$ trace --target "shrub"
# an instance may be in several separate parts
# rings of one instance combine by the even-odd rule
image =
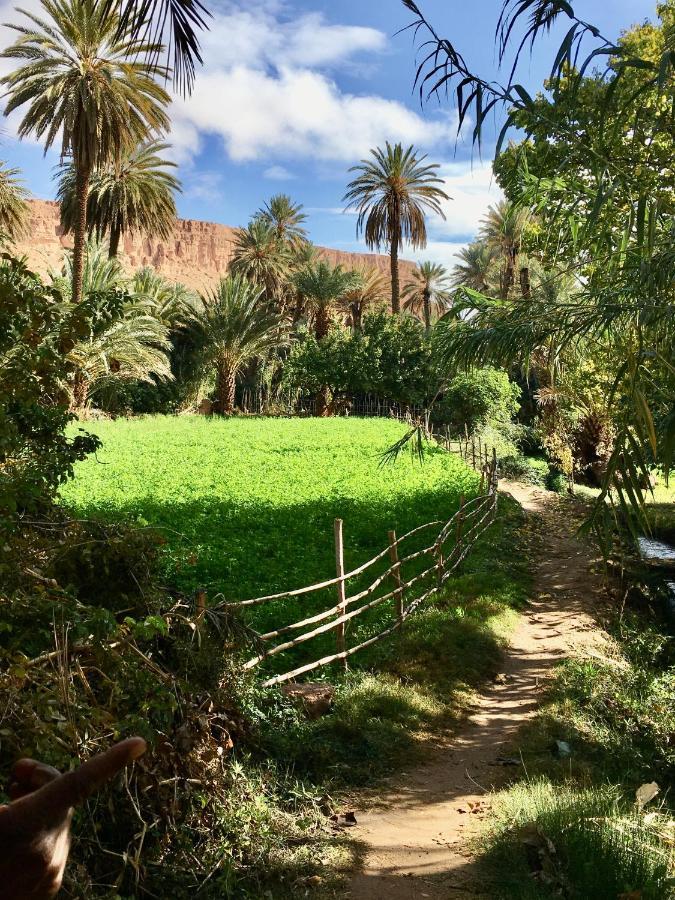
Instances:
[[[519,410],[520,388],[510,380],[506,372],[488,367],[457,375],[450,382],[443,394],[441,402],[436,406],[435,415],[442,421],[449,423],[462,432],[465,427],[472,433],[487,424],[505,425],[510,423]]]
[[[42,508],[52,499],[59,486],[72,475],[73,464],[95,450],[98,445],[98,439],[83,433],[68,437],[63,431],[73,416],[69,411],[67,394],[64,387],[73,369],[65,358],[77,341],[90,335],[96,316],[115,315],[114,301],[104,310],[100,297],[87,299],[76,307],[63,303],[55,290],[47,287],[20,261],[5,255],[0,266],[0,527],[8,527],[17,512]]]
[[[518,455],[504,456],[499,461],[500,470],[503,477],[522,481],[539,486],[546,486],[546,481],[549,474],[549,468],[548,463],[544,460]]]

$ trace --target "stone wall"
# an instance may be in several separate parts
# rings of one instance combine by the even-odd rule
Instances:
[[[143,266],[151,266],[171,280],[178,281],[195,290],[207,290],[226,272],[233,253],[234,228],[216,223],[185,219],[177,219],[172,237],[165,241],[150,239],[139,236],[125,236],[120,248],[120,259],[127,270],[132,271]],[[46,275],[48,271],[60,268],[64,249],[72,247],[72,237],[62,235],[58,205],[55,201],[31,200],[31,223],[26,237],[17,243],[17,253],[27,256],[30,267],[41,275]],[[383,255],[350,253],[328,248],[320,248],[323,255],[333,264],[340,263],[347,267],[375,266],[384,272],[389,273],[389,258]],[[401,262],[401,279],[404,283],[414,264],[409,262]]]

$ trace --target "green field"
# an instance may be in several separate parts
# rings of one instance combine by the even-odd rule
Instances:
[[[164,566],[167,578],[185,591],[204,586],[210,597],[221,594],[232,601],[290,589],[329,578],[335,574],[333,518],[344,519],[346,568],[353,568],[384,548],[390,527],[401,534],[426,521],[449,518],[458,505],[460,495],[474,493],[479,479],[456,457],[429,446],[423,465],[404,453],[395,464],[381,466],[382,453],[405,432],[401,423],[384,419],[215,419],[161,416],[96,423],[88,427],[102,439],[102,450],[77,467],[76,478],[63,489],[63,501],[80,516],[131,520],[161,528],[168,542]],[[327,605],[327,594],[256,610],[254,625],[263,627]]]

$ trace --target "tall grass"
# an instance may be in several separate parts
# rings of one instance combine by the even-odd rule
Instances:
[[[554,784],[546,779],[522,783],[499,795],[497,803],[497,823],[489,841],[487,860],[493,870],[495,897],[511,900],[526,900],[559,896],[598,900],[616,900],[620,898],[647,900],[664,900],[675,895],[673,876],[673,823],[657,811],[646,812],[623,798],[616,787],[580,789],[571,785]]]

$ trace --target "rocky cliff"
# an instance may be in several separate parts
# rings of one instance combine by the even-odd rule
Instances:
[[[227,270],[233,253],[234,239],[234,228],[216,223],[185,219],[177,219],[172,237],[165,241],[150,239],[135,235],[125,237],[120,248],[120,259],[126,269],[132,271],[143,266],[151,266],[171,280],[181,282],[192,289],[203,290],[210,288]],[[62,234],[58,205],[55,201],[31,200],[31,222],[25,238],[17,243],[17,252],[27,257],[31,268],[42,275],[61,266],[64,249],[72,247],[72,237]],[[328,248],[320,248],[322,255],[334,264],[340,263],[348,267],[372,266],[389,273],[389,258],[383,255],[350,253]],[[401,277],[403,282],[413,266],[411,262],[401,262]]]

